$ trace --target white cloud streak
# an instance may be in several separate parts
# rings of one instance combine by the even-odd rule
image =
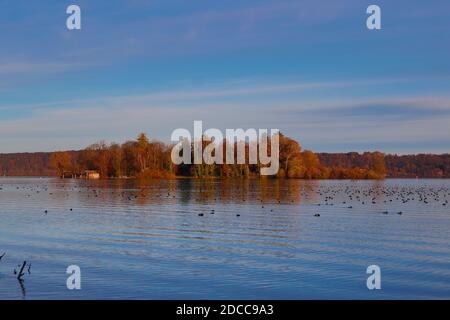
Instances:
[[[205,89],[179,90],[129,96],[105,97],[67,101],[57,103],[20,106],[2,106],[0,110],[10,110],[18,107],[31,109],[26,117],[0,120],[0,152],[33,151],[45,151],[59,149],[77,149],[102,139],[120,141],[134,137],[139,131],[146,131],[153,137],[168,142],[172,130],[182,127],[190,129],[194,120],[203,120],[206,127],[229,128],[277,128],[315,149],[324,144],[365,144],[369,151],[375,143],[398,143],[415,141],[422,142],[419,152],[426,146],[426,141],[439,141],[450,137],[450,114],[404,120],[381,115],[374,118],[362,115],[347,117],[340,116],[335,112],[327,114],[327,110],[336,110],[364,105],[383,105],[388,107],[417,108],[450,111],[450,98],[443,96],[410,96],[354,98],[301,100],[301,98],[281,103],[276,98],[290,92],[300,93],[315,90],[326,92],[330,89],[385,83],[381,80],[370,80],[365,81],[271,84],[243,86],[222,86]],[[221,98],[251,96],[250,100],[226,101]]]

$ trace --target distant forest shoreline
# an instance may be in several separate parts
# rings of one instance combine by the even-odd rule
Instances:
[[[158,141],[150,141],[143,132],[137,139],[120,144],[100,142],[92,145],[83,150],[71,151],[0,154],[0,176],[20,176],[27,177],[61,176],[70,173],[78,173],[88,170],[94,170],[98,172],[101,178],[183,178],[189,177],[200,178],[258,178],[261,165],[240,164],[232,165],[183,165],[173,165],[170,156],[172,146]],[[428,154],[406,155],[384,154],[380,152],[318,153],[302,149],[297,141],[280,134],[280,169],[276,178],[323,179],[373,179],[396,178],[450,178],[450,154]]]

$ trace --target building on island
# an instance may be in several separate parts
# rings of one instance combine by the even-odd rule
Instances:
[[[97,171],[93,170],[85,170],[83,173],[82,177],[86,179],[98,179],[100,178],[100,174]]]

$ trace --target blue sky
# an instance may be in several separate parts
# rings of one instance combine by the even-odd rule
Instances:
[[[391,153],[448,152],[450,147],[450,2],[446,0],[421,1],[299,0],[204,0],[50,1],[0,0],[0,152],[45,151],[82,148],[99,140],[122,142],[144,131],[152,138],[169,142],[171,132],[178,127],[193,130],[193,120],[203,120],[205,128],[275,128],[300,141],[303,147],[317,151],[351,151],[378,150]],[[382,31],[369,31],[366,27],[366,8],[371,4],[380,5],[382,12]],[[70,31],[66,29],[66,7],[71,4],[80,5],[82,12],[82,30]]]

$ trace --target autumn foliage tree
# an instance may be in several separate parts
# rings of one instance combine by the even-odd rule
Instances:
[[[156,177],[168,177],[173,176],[173,168],[170,158],[170,147],[158,141],[150,141],[145,133],[140,133],[136,140],[128,141],[121,145],[114,143],[108,145],[103,141],[90,146],[80,152],[77,163],[82,170],[97,170],[102,178],[117,177],[145,177],[149,178]]]
[[[206,177],[205,172],[210,177],[234,178],[241,177],[258,177],[263,166],[259,163],[250,165],[247,159],[245,164],[232,164],[212,165],[213,169],[193,171],[193,165],[186,164],[176,165],[172,163],[170,155],[172,146],[146,138],[149,155],[147,163],[140,166],[138,158],[139,137],[121,144],[100,142],[80,151],[69,151],[50,153],[26,153],[0,154],[0,175],[15,176],[45,176],[69,174],[79,174],[86,170],[97,170],[102,173],[102,178],[117,177],[151,177],[196,176],[200,178]],[[317,153],[301,150],[300,145],[290,138],[284,136],[280,140],[280,169],[277,176],[281,178],[318,179],[381,179],[385,177],[394,178],[450,178],[450,154],[385,155],[379,152]],[[226,142],[222,146],[225,155]],[[245,151],[248,152],[248,144]],[[142,170],[143,165],[146,169]]]
[[[220,164],[214,163],[186,164],[174,165],[171,160],[171,146],[155,140],[150,140],[145,133],[140,133],[135,140],[128,141],[120,145],[115,143],[109,144],[103,141],[94,144],[79,152],[75,162],[67,152],[59,152],[52,154],[50,161],[52,168],[56,169],[61,177],[65,171],[75,170],[79,173],[85,170],[97,170],[102,178],[121,177],[160,178],[173,177],[177,175],[200,178],[215,177],[229,178],[238,177],[248,178],[260,176],[263,165],[258,161],[254,163],[250,161],[250,150],[257,150],[262,147],[255,141],[232,142],[234,149],[234,162]],[[353,160],[351,166],[342,166],[338,163],[329,165],[322,164],[318,155],[311,151],[307,150],[302,151],[300,144],[293,139],[279,133],[279,170],[276,177],[281,178],[316,179],[383,179],[386,173],[385,155],[379,152],[365,153],[361,156],[352,155],[359,161]],[[211,156],[215,158],[217,150],[222,150],[224,157],[230,142],[224,141],[211,142],[206,136],[201,140],[203,150],[215,142],[216,146]],[[245,154],[243,161],[238,162],[236,150],[241,147]],[[190,157],[194,158],[193,149],[193,142],[189,142],[191,146]],[[266,151],[270,154],[270,138]]]
[[[49,162],[50,167],[56,170],[59,177],[60,176],[63,177],[65,172],[72,171],[73,167],[72,159],[71,155],[67,152],[55,152],[50,155]]]

